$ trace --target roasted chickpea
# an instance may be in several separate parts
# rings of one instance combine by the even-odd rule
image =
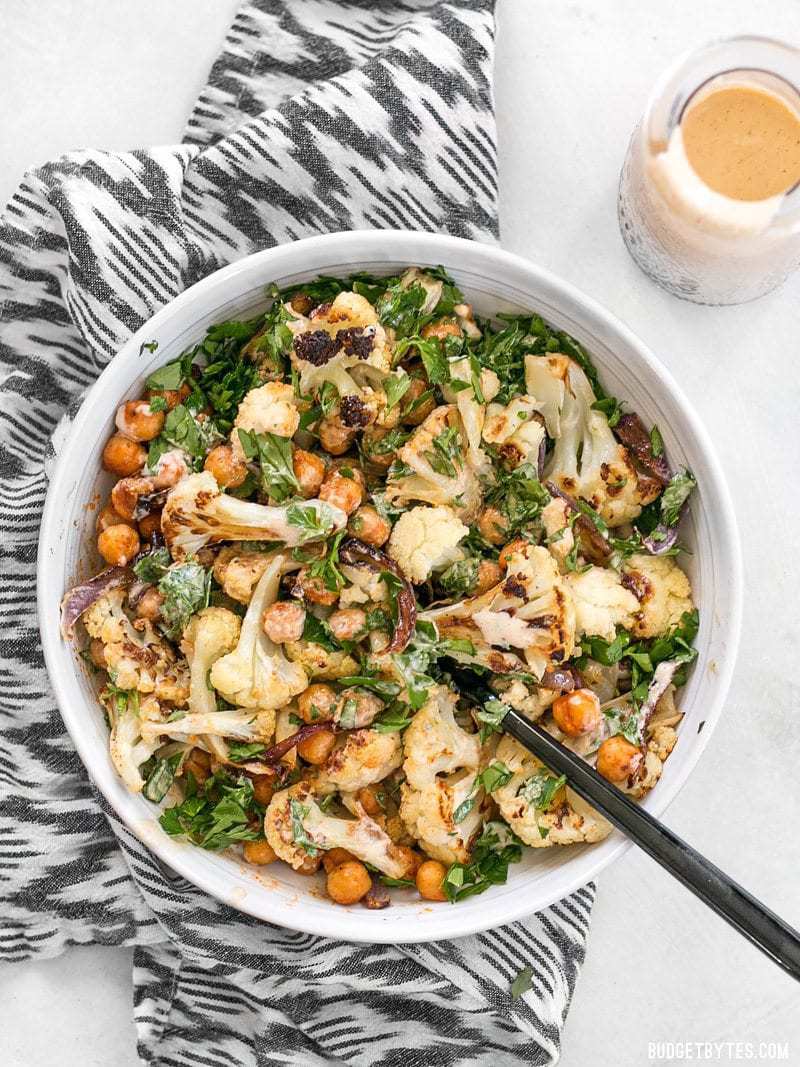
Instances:
[[[145,477],[129,477],[122,479],[116,483],[111,492],[111,503],[115,510],[125,519],[132,520],[141,496],[147,495],[155,491],[155,483],[153,478]]]
[[[503,570],[507,568],[510,557],[516,553],[525,549],[527,542],[521,538],[516,538],[507,543],[499,553],[498,563]]]
[[[307,315],[314,308],[314,303],[311,297],[307,293],[298,292],[291,297],[289,303],[294,311],[301,315]]]
[[[319,491],[325,477],[326,466],[323,460],[315,454],[301,449],[295,449],[292,456],[293,470],[299,484],[302,495],[308,499],[316,496]]]
[[[127,524],[121,523],[106,528],[99,535],[97,541],[97,547],[100,554],[106,562],[113,566],[125,566],[138,554],[140,547],[140,541],[137,531]]]
[[[335,744],[335,735],[333,730],[326,728],[315,733],[301,741],[297,746],[297,753],[306,762],[317,766],[325,763]]]
[[[338,698],[337,694],[331,686],[321,683],[313,683],[297,697],[298,712],[305,723],[311,723],[332,718]]]
[[[328,618],[328,624],[334,636],[339,640],[351,640],[366,628],[366,614],[361,608],[349,608],[336,611]]]
[[[183,401],[188,398],[192,390],[188,383],[184,382],[178,390],[147,390],[145,397],[149,401],[155,398],[163,398],[166,403],[168,410],[171,410]]]
[[[174,449],[162,454],[158,461],[153,478],[156,489],[164,489],[171,488],[190,472],[183,454],[180,450]]]
[[[102,641],[97,638],[93,638],[88,647],[88,651],[89,657],[93,665],[99,669],[106,669],[107,666],[105,654],[105,647]]]
[[[377,510],[371,505],[361,505],[351,517],[348,524],[348,529],[355,537],[368,544],[378,547],[382,546],[389,538],[391,531],[391,524],[379,514]]]
[[[372,881],[369,873],[363,863],[356,861],[348,861],[336,867],[327,875],[327,888],[328,894],[337,904],[348,905],[356,903],[364,897],[371,887]]]
[[[211,758],[209,753],[202,749],[197,748],[193,748],[184,763],[183,768],[184,773],[191,773],[197,782],[201,784],[210,776],[211,770]]]
[[[420,399],[429,389],[428,383],[418,378],[413,378],[409,388],[400,402],[403,414],[401,420],[405,425],[420,425],[434,409],[436,405],[435,397],[431,395],[419,404]]]
[[[155,587],[151,587],[143,592],[136,604],[135,613],[138,618],[154,621],[160,617],[164,599],[161,593]]]
[[[415,879],[417,888],[420,894],[424,899],[432,901],[443,901],[447,900],[443,885],[446,872],[446,868],[441,862],[434,860],[425,860],[418,868]]]
[[[618,783],[627,779],[638,771],[641,765],[643,758],[642,750],[620,735],[616,735],[602,742],[598,750],[596,768],[601,775],[610,781]]]
[[[299,573],[298,582],[302,597],[309,602],[325,606],[332,606],[338,599],[338,591],[328,589],[323,580],[318,577],[310,577],[304,567]]]
[[[319,499],[339,508],[349,515],[356,511],[363,499],[363,489],[357,478],[347,476],[337,470],[328,475],[323,482],[319,490]]]
[[[306,615],[305,609],[299,604],[287,601],[280,601],[273,604],[266,609],[262,617],[262,624],[264,631],[269,639],[277,644],[298,640],[302,637]]]
[[[336,718],[342,727],[349,729],[359,729],[369,726],[385,705],[382,699],[375,694],[363,689],[351,688],[345,690],[339,694]]]
[[[305,876],[310,876],[316,874],[320,867],[322,862],[322,858],[320,854],[313,856],[308,855],[303,858],[301,866],[295,869],[297,874]]]
[[[421,866],[425,861],[424,857],[407,845],[395,845],[392,851],[393,858],[405,865],[405,869],[403,873],[402,877],[409,879],[415,879],[418,871]],[[393,820],[388,820],[390,826]]]
[[[276,854],[267,840],[246,841],[243,846],[243,857],[249,863],[260,866],[270,864],[277,858]]]
[[[126,477],[136,474],[144,465],[147,459],[147,452],[141,444],[119,433],[115,433],[109,439],[104,448],[102,455],[102,464],[104,468],[119,477]]]
[[[476,585],[472,595],[481,595],[497,584],[502,580],[503,572],[500,564],[492,560],[482,560],[479,565]]]
[[[98,534],[109,527],[115,525],[122,524],[133,525],[133,520],[128,519],[116,512],[111,504],[106,504],[99,513],[96,522],[96,530]]]
[[[265,806],[269,804],[275,792],[275,785],[276,779],[270,775],[260,775],[252,778],[253,784],[254,798],[259,803]]]
[[[153,534],[161,532],[161,510],[150,513],[138,521],[138,529],[141,537],[144,541],[148,541],[152,538]]]
[[[462,331],[456,320],[448,317],[444,317],[430,323],[423,327],[420,335],[424,338],[436,338],[442,340],[448,336],[462,337]]]
[[[234,455],[233,448],[228,444],[220,444],[211,449],[204,460],[204,470],[212,474],[220,487],[225,488],[235,488],[241,486],[247,477],[247,466],[245,460]]]
[[[371,786],[366,786],[358,791],[357,796],[358,801],[361,805],[366,813],[371,816],[376,816],[383,813],[383,807],[380,802],[373,787]]]
[[[602,717],[599,698],[591,689],[579,689],[572,692],[560,695],[553,704],[551,709],[555,722],[562,731],[569,736],[576,737],[592,732],[600,724]]]
[[[322,860],[323,866],[327,874],[337,867],[346,862],[356,861],[356,858],[349,851],[343,848],[337,847],[324,853]]]
[[[331,455],[341,455],[348,451],[356,435],[356,430],[346,426],[338,414],[327,416],[320,421],[318,428],[318,434],[321,447]]]
[[[384,470],[390,467],[395,457],[396,448],[389,448],[388,443],[382,446],[383,439],[387,437],[390,432],[389,427],[373,425],[366,428],[363,433],[361,441],[363,452],[373,466]]]
[[[152,440],[161,432],[165,419],[164,413],[159,411],[153,412],[147,400],[133,400],[124,403],[117,409],[116,418],[116,424],[118,431],[135,441],[143,442]]]
[[[507,531],[506,519],[497,508],[490,506],[482,511],[477,523],[478,531],[487,542],[494,545],[502,545],[506,541]]]

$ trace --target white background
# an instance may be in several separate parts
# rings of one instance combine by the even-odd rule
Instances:
[[[798,575],[800,417],[800,277],[758,303],[733,309],[706,309],[679,302],[650,285],[629,260],[617,233],[615,185],[629,135],[656,75],[680,52],[721,33],[760,32],[800,42],[799,0],[674,0],[668,5],[649,0],[499,0],[496,87],[500,137],[503,244],[560,274],[615,311],[668,365],[698,409],[721,456],[737,507],[745,558],[746,598],[741,652],[727,710],[694,776],[667,814],[671,826],[799,928],[800,808],[798,674],[800,586]],[[236,7],[234,0],[3,0],[0,4],[0,199],[4,202],[27,166],[76,147],[125,148],[176,141]],[[601,877],[586,961],[564,1032],[563,1067],[642,1067],[651,1041],[789,1041],[791,1063],[800,1064],[799,988],[644,857],[631,852]],[[131,1018],[130,951],[82,947],[57,960],[17,965],[0,971],[0,1061],[8,1067],[131,1067],[137,1062]]]

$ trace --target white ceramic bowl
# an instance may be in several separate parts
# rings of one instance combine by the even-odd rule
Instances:
[[[64,446],[50,484],[40,537],[38,603],[44,654],[63,718],[90,776],[130,829],[175,871],[228,904],[262,919],[301,931],[364,942],[409,942],[461,936],[518,919],[546,906],[585,884],[630,846],[618,832],[596,846],[528,850],[521,863],[511,868],[508,883],[456,905],[430,905],[399,892],[390,908],[380,911],[334,906],[314,883],[278,864],[260,870],[167,837],[157,824],[158,808],[125,788],[109,760],[107,730],[92,680],[74,649],[60,638],[58,608],[63,591],[92,572],[96,502],[107,495],[111,480],[100,469],[101,448],[113,429],[115,408],[124,400],[140,394],[145,376],[198,341],[209,325],[228,318],[253,316],[266,305],[265,288],[272,280],[286,286],[321,274],[345,274],[358,270],[390,274],[407,265],[445,265],[479,313],[536,311],[583,342],[593,356],[605,386],[645,419],[659,424],[672,464],[690,466],[700,483],[681,537],[693,553],[686,558],[700,612],[699,656],[682,696],[680,738],[657,787],[645,800],[646,809],[659,816],[681,788],[709,739],[728,689],[738,641],[742,582],[737,531],[728,492],[705,430],[664,367],[625,326],[574,288],[519,257],[472,242],[430,234],[379,231],[344,233],[307,239],[249,256],[200,282],[163,309],[129,340],[87,395]],[[155,354],[139,348],[154,338],[159,344]]]

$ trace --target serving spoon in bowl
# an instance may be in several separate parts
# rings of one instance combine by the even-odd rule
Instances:
[[[509,708],[497,722],[501,728],[553,771],[566,776],[571,788],[679,881],[793,978],[800,981],[800,933],[754,897],[719,868],[678,836],[540,726],[528,720],[514,709]],[[479,705],[499,699],[472,671],[450,662],[448,670],[462,696]]]

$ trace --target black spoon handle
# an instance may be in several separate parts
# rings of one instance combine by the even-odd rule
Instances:
[[[800,934],[709,861],[540,727],[529,722],[514,710],[509,710],[502,722],[502,728],[552,770],[567,777],[571,787],[656,861],[786,972],[800,982]]]

